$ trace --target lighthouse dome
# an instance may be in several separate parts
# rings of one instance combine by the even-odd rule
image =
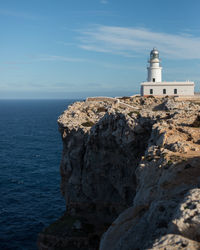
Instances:
[[[159,53],[157,49],[155,48],[154,47],[150,54],[150,58],[153,59],[155,58],[159,58]]]

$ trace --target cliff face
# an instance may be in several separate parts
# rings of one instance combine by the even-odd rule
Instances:
[[[146,148],[151,131],[153,120],[147,117],[142,118],[138,116],[138,112],[132,113],[128,110],[120,110],[120,108],[114,107],[108,103],[88,102],[84,103],[76,103],[63,114],[58,120],[63,140],[64,149],[63,152],[63,158],[61,164],[61,172],[62,180],[61,189],[66,201],[67,211],[71,214],[83,216],[93,220],[99,220],[102,224],[102,217],[105,223],[111,223],[119,213],[132,204],[133,197],[136,187],[136,181],[135,170]],[[74,127],[75,122],[77,127]]]
[[[134,97],[129,99],[115,100],[89,100],[85,102],[78,102],[69,107],[58,119],[59,129],[61,133],[63,142],[63,154],[60,168],[61,176],[61,190],[66,202],[66,214],[42,233],[39,238],[39,249],[58,249],[62,247],[69,249],[98,249],[100,236],[108,228],[101,240],[100,249],[161,249],[169,246],[173,249],[185,248],[190,249],[197,249],[200,238],[200,233],[198,228],[200,221],[199,203],[200,193],[198,188],[200,184],[200,131],[199,127],[200,119],[200,106],[189,102],[175,102],[173,98],[148,98]]]

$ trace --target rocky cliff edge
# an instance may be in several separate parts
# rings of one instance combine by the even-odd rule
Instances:
[[[128,98],[89,98],[83,102],[77,102],[70,106],[58,119],[59,128],[63,142],[63,153],[60,167],[61,177],[61,191],[66,201],[66,212],[64,216],[44,230],[39,236],[38,243],[39,249],[92,249],[111,250],[146,249],[200,249],[200,130],[200,105],[191,101],[177,101],[172,97],[159,98],[151,97],[135,97]]]

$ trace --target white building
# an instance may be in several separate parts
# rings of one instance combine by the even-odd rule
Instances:
[[[147,82],[145,82],[141,83],[141,94],[142,96],[147,95],[156,95],[160,96],[165,95],[170,95],[187,96],[194,95],[194,82],[189,81],[181,82],[175,82],[177,81],[171,82],[162,82],[162,68],[160,65],[160,61],[159,54],[158,50],[155,48],[151,51],[150,55],[149,66],[147,67],[148,73]]]

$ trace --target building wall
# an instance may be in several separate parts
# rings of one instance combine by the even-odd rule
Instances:
[[[189,83],[187,82],[181,84],[177,82],[169,82],[167,83],[160,83],[156,84],[144,83],[141,85],[141,95],[178,95],[181,96],[194,95],[194,83],[190,82]],[[177,94],[174,94],[174,89],[177,89]],[[166,94],[163,94],[163,89],[167,90],[166,91]],[[153,91],[153,93],[151,94],[150,89],[154,90]]]

